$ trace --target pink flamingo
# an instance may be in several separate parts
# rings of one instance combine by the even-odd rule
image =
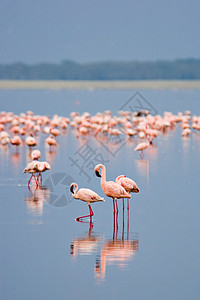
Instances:
[[[10,142],[11,144],[16,146],[16,151],[17,153],[17,148],[22,142],[21,138],[17,135],[15,136],[11,139],[10,138]]]
[[[29,134],[31,135],[26,138],[26,143],[30,148],[30,149],[35,146],[37,145],[37,141],[36,140],[32,135],[33,134]]]
[[[113,200],[113,211],[115,214],[115,202],[116,204],[116,212],[118,213],[117,199],[125,198],[129,198],[131,197],[121,185],[113,181],[106,181],[106,169],[104,165],[102,164],[98,164],[94,169],[96,176],[101,177],[101,186],[104,192],[107,197],[111,197]],[[101,176],[99,172],[101,168]]]
[[[133,180],[129,178],[124,175],[121,175],[117,177],[115,181],[119,184],[125,189],[127,193],[131,193],[131,192],[135,193],[139,193],[140,190],[139,189],[137,185]],[[129,199],[127,199],[127,209],[129,209]],[[122,199],[123,201],[123,210],[124,208],[124,199]]]
[[[86,188],[82,188],[78,190],[78,186],[76,183],[72,183],[70,186],[70,190],[74,199],[78,199],[82,201],[87,202],[89,209],[90,214],[85,216],[78,217],[77,216],[76,221],[81,221],[79,220],[88,217],[90,217],[90,223],[92,220],[92,216],[94,215],[93,211],[91,207],[91,203],[97,202],[100,201],[105,201],[103,197],[102,199],[98,194],[91,190]],[[74,192],[74,188],[75,186],[75,190]]]
[[[33,160],[32,162],[28,163],[26,167],[23,171],[23,173],[28,173],[32,174],[28,182],[28,188],[32,179],[33,178],[34,178],[36,185],[37,188],[38,186],[38,182],[35,176],[35,173],[37,173],[37,171],[34,167],[37,161]]]
[[[41,152],[38,150],[34,150],[31,154],[32,160],[38,160],[41,156]]]
[[[51,135],[44,141],[50,146],[50,150],[52,146],[58,146],[58,144],[55,139],[54,139],[52,135]]]
[[[39,184],[42,185],[42,173],[48,170],[50,170],[51,167],[50,167],[49,163],[45,162],[46,161],[42,162],[37,161],[34,165],[33,169],[37,172],[35,173],[38,173],[37,180],[38,186]]]
[[[147,148],[149,147],[149,142],[143,142],[139,143],[135,148],[135,151],[141,151],[140,157],[143,158],[143,151]]]

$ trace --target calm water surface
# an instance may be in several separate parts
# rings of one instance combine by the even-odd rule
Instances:
[[[127,141],[114,145],[101,142],[93,137],[76,139],[74,131],[69,129],[59,137],[59,148],[53,153],[44,145],[45,135],[38,136],[39,147],[42,153],[42,159],[51,163],[51,170],[43,175],[43,188],[29,191],[27,185],[29,175],[21,173],[30,157],[26,146],[22,147],[16,155],[14,147],[0,149],[0,195],[1,249],[0,272],[1,278],[0,291],[2,300],[15,299],[122,299],[199,299],[200,291],[199,279],[200,275],[200,201],[199,197],[200,141],[200,134],[193,133],[189,138],[181,138],[181,130],[178,125],[173,131],[169,131],[166,135],[159,135],[155,144],[147,150],[143,159],[133,150],[139,140]],[[69,116],[71,111],[88,112],[92,114],[109,109],[116,113],[137,91],[97,90],[92,91],[80,90],[62,91],[0,90],[0,110],[11,111],[17,114],[31,110],[36,114],[40,114]],[[95,214],[93,224],[76,222],[75,218],[89,211],[86,204],[72,198],[69,191],[70,181],[76,181],[80,187],[89,187],[104,197],[100,184],[100,180],[94,175],[93,167],[102,161],[107,167],[107,180],[114,180],[119,174],[124,174],[134,179],[140,188],[140,193],[133,196],[130,202],[129,220],[126,209],[123,217],[122,204],[119,200],[120,213],[117,222],[113,223],[112,200],[105,197],[106,203],[94,203],[93,208]],[[166,110],[175,113],[189,109],[194,114],[200,115],[200,91],[180,90],[168,91],[147,90],[140,93],[160,115]]]

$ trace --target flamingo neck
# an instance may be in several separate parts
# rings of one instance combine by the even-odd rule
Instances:
[[[105,183],[106,181],[106,170],[104,165],[101,165],[100,169],[101,167],[101,185]]]

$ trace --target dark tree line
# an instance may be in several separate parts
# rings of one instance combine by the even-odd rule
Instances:
[[[0,64],[0,79],[34,80],[155,80],[162,79],[171,80],[175,79],[180,80],[187,80],[200,79],[200,59],[178,59],[180,60],[168,61],[158,61],[150,62],[152,61],[141,62],[137,61],[123,62],[113,62],[109,61],[80,64],[69,60],[63,62],[59,64],[47,63],[43,63],[32,65],[22,63],[4,64]]]

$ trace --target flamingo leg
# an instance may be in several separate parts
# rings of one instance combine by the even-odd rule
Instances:
[[[129,210],[129,198],[127,198],[127,210]]]
[[[115,199],[116,208],[116,212],[118,216],[119,209],[118,211],[117,199]]]
[[[42,176],[40,172],[37,177],[37,184],[40,186],[42,186]]]
[[[34,180],[35,178],[36,187],[38,187],[38,181],[35,175],[33,173]]]
[[[115,199],[113,197],[113,212],[115,215]]]
[[[123,220],[122,233],[122,240],[124,240],[124,206],[123,208]],[[123,198],[123,200],[124,200],[124,199]],[[123,204],[124,204],[124,203],[123,202]]]
[[[113,242],[115,238],[115,213],[113,210]],[[114,200],[114,199],[113,198],[113,200]]]
[[[90,222],[92,220],[92,216],[94,215],[93,211],[89,203],[88,205],[90,214],[89,215],[81,216],[76,218],[76,221],[79,221],[84,218],[90,217]]]
[[[124,198],[122,199],[123,207],[123,213],[124,211]]]
[[[116,213],[116,239],[117,241],[118,229],[118,213]]]
[[[33,174],[32,174],[28,182],[28,188],[29,186],[33,176]]]
[[[127,212],[127,240],[129,240],[129,209]]]

